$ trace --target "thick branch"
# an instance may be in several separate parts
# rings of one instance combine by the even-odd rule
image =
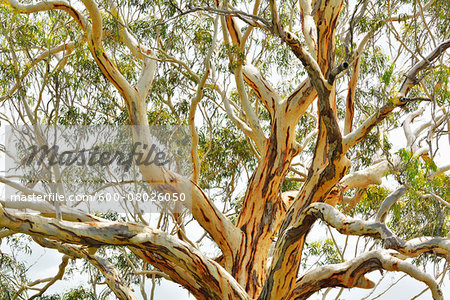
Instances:
[[[433,253],[443,257],[450,261],[450,240],[445,238],[439,237],[420,237],[407,241],[402,248],[397,250],[403,255],[410,257],[416,257],[424,253]]]
[[[53,10],[62,10],[68,12],[75,20],[79,24],[83,31],[87,30],[88,26],[88,23],[85,17],[81,14],[67,1],[60,0],[58,1],[44,1],[33,4],[24,5],[20,3],[15,0],[1,0],[0,4],[9,3],[13,9],[20,13],[24,13],[28,14],[37,12]]]
[[[339,66],[335,68],[329,73],[327,81],[331,85],[333,84],[337,76],[342,72],[347,69],[349,65],[348,62],[344,62],[339,65]]]
[[[136,88],[139,94],[142,99],[147,99],[151,90],[155,73],[156,69],[156,61],[153,57],[149,58],[145,57],[143,60],[142,69],[140,77],[136,85]],[[154,56],[153,52],[151,55]]]
[[[273,279],[276,273],[280,271],[281,266],[285,265],[289,265],[290,256],[289,255],[295,246],[295,242],[303,238],[317,219],[319,218],[343,234],[373,237],[382,240],[385,248],[394,249],[400,253],[408,256],[412,254],[430,252],[435,252],[445,256],[450,254],[450,241],[446,239],[436,238],[432,242],[420,244],[420,247],[416,242],[410,243],[406,242],[399,238],[389,230],[387,226],[379,222],[373,221],[363,221],[347,217],[332,206],[324,203],[313,203],[307,209],[303,211],[299,218],[288,228],[284,232],[279,238],[276,244],[272,263],[266,283],[259,299],[268,299],[273,285]]]
[[[323,266],[315,269],[302,276],[297,282],[291,298],[297,300],[306,299],[314,293],[323,288],[332,287],[340,287],[351,288],[355,287],[362,288],[372,288],[376,285],[364,276],[366,274],[376,270],[399,271],[406,273],[415,279],[423,282],[428,285],[432,293],[434,299],[443,299],[443,295],[438,283],[433,278],[416,267],[395,257],[397,252],[390,250],[377,250],[365,253],[355,258],[343,263]]]
[[[16,232],[12,230],[7,229],[3,229],[1,230],[0,231],[0,245],[1,243],[1,239],[15,234]]]
[[[364,169],[351,173],[343,177],[340,182],[344,189],[344,191],[349,190],[353,188],[360,187],[366,187],[373,184],[377,185],[381,184],[382,178],[389,172],[390,164],[386,159],[382,161],[377,163]]]
[[[195,279],[197,284],[210,299],[249,299],[245,292],[230,275],[219,265],[206,257],[194,248],[163,232],[139,224],[112,222],[114,223],[92,222],[88,224],[60,221],[27,214],[16,214],[7,212],[0,206],[0,227],[5,227],[18,232],[67,243],[89,246],[114,245],[121,245],[133,247],[145,251],[149,251],[153,257],[165,262],[168,266],[172,263],[185,271],[188,275]]]
[[[317,91],[315,90],[309,77],[303,81],[300,85],[286,100],[287,104],[287,108],[286,112],[287,118],[291,118],[291,114],[296,120],[302,116],[317,96]]]
[[[271,116],[273,117],[275,114],[276,107],[280,104],[281,100],[280,96],[276,93],[258,69],[251,65],[247,64],[242,67],[245,82],[251,87],[252,87],[258,97],[267,109]]]
[[[94,0],[81,0],[84,5],[89,13],[92,24],[91,30],[92,31],[88,33],[91,35],[91,39],[94,45],[101,45],[102,41],[103,26],[102,25],[102,17],[98,6]]]
[[[310,54],[316,59],[317,43],[317,31],[314,20],[312,11],[311,2],[313,1],[307,0],[300,0],[299,2],[302,21],[302,31]]]

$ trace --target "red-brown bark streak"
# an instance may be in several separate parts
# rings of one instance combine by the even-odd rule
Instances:
[[[329,287],[335,287],[337,286],[349,288],[354,287],[358,279],[365,274],[373,271],[382,269],[382,263],[376,258],[372,258],[365,261],[348,275],[346,270],[341,271],[333,273],[325,279],[314,281],[302,282],[303,277],[298,279],[299,284],[297,285],[292,298],[298,300],[302,299],[307,299],[313,294],[321,289]]]
[[[326,79],[328,74],[334,66],[335,46],[335,33],[337,21],[340,12],[344,1],[340,1],[338,5],[334,7],[330,5],[328,0],[323,10],[319,10],[316,15],[317,31],[318,40],[317,47],[317,51],[318,63]],[[328,10],[332,10],[329,14],[332,18],[327,20],[326,16]]]
[[[226,24],[228,31],[230,34],[233,44],[239,46],[240,44],[240,39],[239,30],[236,25],[233,18],[227,16],[226,19]]]
[[[319,108],[319,132],[315,152],[314,164],[294,204],[287,212],[280,231],[281,235],[289,229],[293,221],[297,219],[310,203],[324,200],[332,188],[345,173],[347,169],[346,159],[342,152],[342,137],[340,133],[336,118],[335,94],[332,88],[327,87],[319,80],[318,76],[304,60],[301,46],[288,35],[285,40],[291,47],[295,54],[300,58],[307,69],[314,86],[317,91],[319,98],[318,104]],[[286,299],[294,288],[293,284],[298,270],[305,236],[310,227],[306,224],[301,233],[296,233],[296,237],[281,236],[286,245],[282,253],[276,253],[277,262],[272,265],[270,274],[259,299]],[[334,65],[334,50],[335,46],[334,35],[337,18],[342,6],[342,1],[332,8],[330,3],[326,3],[325,8],[317,13],[316,20],[318,35],[318,45],[317,54],[319,66],[326,78]]]
[[[251,180],[245,201],[244,208],[237,222],[237,226],[243,231],[244,236],[232,270],[232,274],[245,289],[251,297],[257,297],[262,287],[263,282],[266,277],[265,269],[267,261],[268,249],[269,249],[285,209],[280,195],[282,180],[286,174],[291,161],[295,154],[293,150],[293,135],[291,134],[292,128],[278,128],[278,123],[276,120],[272,127],[272,133],[267,144],[265,154],[260,161],[260,165]],[[285,132],[282,137],[279,136],[281,132]]]
[[[275,107],[269,107],[267,101],[264,100],[256,84],[252,81],[244,74],[244,80],[253,90],[264,105],[270,114],[272,115],[274,110],[275,110]],[[262,82],[268,90],[270,89],[265,85],[264,81],[263,80]],[[273,102],[273,99],[272,100]]]
[[[83,22],[82,24],[81,18],[78,12],[73,8],[69,6],[57,4],[54,4],[53,7],[55,9],[65,11],[76,20],[78,24],[82,29],[84,32],[86,28],[85,29]]]

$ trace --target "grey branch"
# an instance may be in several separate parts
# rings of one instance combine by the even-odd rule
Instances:
[[[450,240],[438,237],[427,237],[419,240],[415,239],[407,242],[396,236],[385,224],[375,221],[365,221],[352,218],[346,216],[333,206],[323,203],[315,203],[312,204],[301,213],[297,218],[296,222],[283,233],[277,241],[275,246],[274,255],[266,282],[263,291],[270,290],[271,282],[281,263],[280,262],[287,258],[286,256],[291,245],[305,236],[317,219],[321,219],[341,233],[347,235],[366,236],[382,240],[385,248],[396,250],[400,255],[411,257],[415,257],[423,253],[434,253],[444,257],[448,258],[450,253]]]
[[[334,82],[337,75],[338,75],[349,67],[349,66],[348,62],[345,61],[331,71],[329,75],[327,80],[330,85],[332,85]]]
[[[411,276],[411,277],[428,285],[432,293],[433,299],[443,299],[443,295],[438,283],[434,280],[432,276],[425,273],[416,267],[408,263],[397,258],[397,253],[392,250],[381,250],[370,251],[343,263],[331,265],[326,265],[315,269],[307,273],[297,280],[296,286],[293,292],[291,299],[307,299],[309,296],[323,288],[339,286],[349,288],[357,287],[369,289],[375,286],[373,282],[364,276],[366,274],[376,270],[399,271],[403,272]]]
[[[407,190],[406,186],[402,186],[396,190],[389,195],[389,196],[385,198],[379,210],[378,211],[376,218],[377,221],[384,223],[385,220],[388,212],[392,206],[394,204],[404,195]]]

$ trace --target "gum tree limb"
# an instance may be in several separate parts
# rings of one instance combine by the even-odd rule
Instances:
[[[332,206],[324,203],[313,203],[306,208],[290,227],[285,230],[282,236],[280,236],[275,245],[273,260],[266,284],[270,288],[278,268],[284,265],[284,261],[290,259],[290,254],[295,246],[295,242],[303,239],[311,227],[317,219],[321,219],[342,234],[371,237],[382,240],[385,248],[392,249],[405,256],[416,256],[423,253],[430,252],[437,253],[445,257],[450,254],[450,240],[438,237],[429,239],[424,241],[414,241],[405,242],[394,234],[390,230],[385,224],[375,221],[363,221],[347,217]],[[267,299],[264,289],[259,299]],[[405,265],[405,270],[409,269]]]
[[[173,264],[182,270],[196,282],[198,289],[191,291],[196,295],[204,295],[203,299],[249,299],[246,293],[230,274],[214,261],[206,257],[195,248],[165,233],[140,224],[115,222],[107,223],[103,222],[77,223],[45,218],[28,214],[7,212],[4,208],[0,206],[0,227],[5,227],[14,231],[64,243],[76,244],[94,248],[104,245],[119,245],[126,246],[147,252],[151,259],[149,263],[154,259],[159,260],[160,264],[168,268]],[[161,270],[172,277],[165,269]]]
[[[324,288],[338,286],[348,288],[356,287],[370,289],[376,285],[363,275],[377,270],[396,271],[404,272],[413,278],[426,284],[430,288],[434,300],[439,300],[443,299],[443,294],[439,284],[435,281],[433,277],[410,264],[397,258],[397,253],[393,250],[381,250],[370,251],[343,263],[323,266],[315,269],[307,273],[297,280],[296,286],[290,298],[295,300],[306,299],[314,293]]]
[[[407,189],[405,186],[401,186],[385,198],[382,203],[374,220],[384,223],[388,213],[391,207],[406,193]]]
[[[267,109],[273,119],[276,108],[280,105],[281,100],[280,96],[276,93],[267,80],[263,77],[261,73],[257,68],[249,64],[245,64],[242,68],[244,79],[247,84],[254,90],[257,96]]]

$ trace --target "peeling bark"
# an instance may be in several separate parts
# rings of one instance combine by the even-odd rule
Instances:
[[[369,289],[376,285],[363,275],[377,270],[398,271],[405,272],[414,278],[427,284],[432,291],[433,299],[443,299],[443,294],[441,289],[431,276],[427,275],[417,268],[402,261],[396,258],[396,254],[394,251],[376,250],[361,255],[344,263],[319,267],[298,279],[296,286],[291,296],[291,299],[307,299],[315,292],[328,287],[340,287],[351,288],[355,287]]]
[[[158,266],[163,265],[160,269],[170,276],[178,279],[185,278],[182,285],[189,277],[197,289],[193,289],[194,285],[185,286],[199,295],[203,295],[203,299],[250,299],[245,292],[229,273],[224,270],[220,265],[204,256],[197,250],[171,236],[166,233],[155,230],[143,225],[130,223],[120,223],[116,222],[109,224],[103,222],[93,223],[76,223],[45,218],[26,214],[14,213],[8,213],[0,206],[0,226],[9,228],[15,231],[46,239],[55,240],[71,244],[86,245],[90,247],[97,247],[103,245],[119,245],[128,246],[140,252],[145,260]],[[183,273],[176,275],[181,269]],[[96,264],[98,259],[91,261]],[[110,283],[115,284],[116,278]],[[175,266],[171,271],[170,265]],[[109,271],[104,271],[113,274]]]

